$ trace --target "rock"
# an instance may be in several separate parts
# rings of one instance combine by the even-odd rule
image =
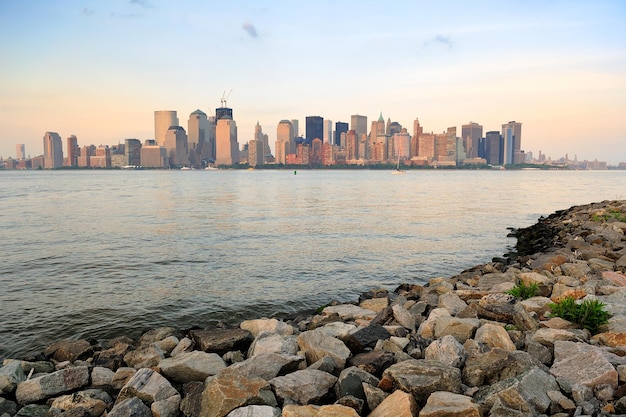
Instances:
[[[313,363],[325,356],[329,356],[333,361],[337,370],[344,369],[346,361],[351,355],[350,349],[341,341],[318,330],[302,332],[298,337],[297,341],[300,348],[305,355],[309,364]]]
[[[578,333],[572,331],[559,329],[539,328],[532,336],[532,340],[541,344],[549,347],[553,346],[555,342],[560,341],[573,341],[575,342],[584,341],[584,338]]]
[[[108,413],[107,417],[153,417],[150,409],[137,397],[132,397],[134,398],[129,398],[115,405],[112,410]]]
[[[135,350],[129,351],[124,357],[124,362],[128,365],[136,369],[153,367],[157,366],[159,362],[165,358],[165,354],[161,349],[154,345],[145,345]]]
[[[201,412],[199,417],[221,417],[225,416],[233,410],[237,408],[252,405],[267,405],[274,407],[277,405],[275,397],[271,390],[268,382],[260,378],[249,378],[237,371],[226,369],[207,382],[206,386],[202,394],[202,405]]]
[[[12,416],[16,414],[17,412],[17,404],[14,402],[6,399],[2,397],[0,397],[0,416],[4,416],[7,415]]]
[[[477,330],[474,338],[478,343],[482,343],[491,348],[500,348],[509,351],[515,351],[516,347],[511,340],[506,330],[500,325],[486,323]]]
[[[561,269],[564,275],[579,279],[586,276],[591,273],[591,269],[586,262],[579,262],[575,263],[565,263],[561,265]]]
[[[369,352],[359,353],[348,359],[348,366],[355,366],[377,377],[381,376],[383,371],[394,363],[394,356],[392,353],[384,351],[371,351]]]
[[[97,387],[101,387],[108,386],[112,385],[113,378],[115,374],[111,369],[103,367],[94,367],[91,372],[91,377],[92,385]]]
[[[305,405],[311,403],[315,403],[325,396],[334,385],[338,378],[321,370],[300,370],[284,376],[274,378],[269,381],[277,397],[285,404],[294,404]]]
[[[194,343],[190,338],[186,337],[184,337],[184,338],[180,340],[176,347],[170,352],[170,356],[172,357],[176,356],[181,353],[188,352],[192,351],[192,350]]]
[[[579,344],[585,347],[582,351],[571,350],[576,348],[576,344],[564,342],[555,342],[555,361],[550,369],[550,373],[556,377],[568,380],[570,383],[584,385],[593,388],[601,384],[608,384],[616,389],[618,382],[618,376],[617,372],[613,366],[603,355],[599,350],[585,344]]]
[[[332,374],[336,374],[340,371],[335,368],[334,362],[330,357],[326,356],[310,365],[307,369],[312,370],[318,370]]]
[[[397,323],[410,331],[415,331],[416,322],[415,318],[407,309],[400,305],[397,304],[392,306],[393,315]]]
[[[264,319],[245,320],[240,325],[241,329],[249,331],[254,339],[261,333],[276,334],[278,335],[289,336],[294,334],[294,328],[290,325],[276,319],[272,319],[262,318]]]
[[[477,319],[466,319],[451,317],[441,317],[436,321],[434,332],[435,340],[446,335],[452,335],[459,343],[463,343],[468,339],[472,338],[476,330],[480,325],[480,321]]]
[[[391,337],[388,331],[383,326],[376,324],[371,324],[352,333],[345,337],[345,345],[354,353],[358,353],[363,351],[367,348],[373,348],[379,340],[389,339]]]
[[[505,282],[510,282],[515,283],[515,277],[508,274],[502,273],[490,273],[484,275],[480,277],[478,285],[479,290],[484,291],[488,291],[492,290],[493,286]]]
[[[342,370],[334,387],[336,396],[339,398],[349,395],[362,400],[366,399],[362,384],[367,384],[373,386],[377,386],[379,382],[379,378],[357,367],[353,366]]]
[[[359,303],[359,307],[368,310],[374,311],[375,313],[379,313],[389,306],[389,299],[385,297],[386,298],[373,298],[364,300]]]
[[[226,417],[281,417],[281,411],[279,408],[263,405],[251,405],[249,406],[241,407],[234,410],[229,413]]]
[[[0,394],[10,393],[14,392],[18,384],[26,379],[26,376],[19,361],[12,361],[0,368]]]
[[[422,337],[428,339],[435,339],[435,326],[438,320],[443,318],[447,318],[451,317],[450,313],[446,309],[442,308],[437,308],[432,310],[428,317],[425,321],[421,323],[417,331],[417,334]]]
[[[419,411],[419,407],[413,395],[399,390],[397,390],[384,399],[367,417],[416,417]]]
[[[305,362],[305,357],[300,355],[288,355],[273,353],[268,353],[251,357],[246,360],[231,365],[229,369],[235,370],[249,377],[256,377],[261,378],[267,381],[279,375],[296,371],[301,363]]]
[[[179,413],[179,409],[181,401],[180,395],[176,395],[162,400],[153,402],[150,406],[151,412],[154,417],[178,417]]]
[[[478,405],[472,402],[472,398],[460,394],[438,391],[431,394],[428,398],[426,404],[419,413],[419,417],[481,417],[480,409]]]
[[[561,393],[561,391],[547,391],[546,393],[551,402],[549,409],[550,413],[553,414],[564,412],[568,413],[573,412],[576,408],[576,404],[571,400]]]
[[[137,371],[135,368],[127,367],[123,367],[117,369],[111,381],[111,384],[114,389],[120,390]]]
[[[322,311],[322,315],[328,316],[329,315],[336,314],[340,317],[342,321],[352,321],[360,319],[365,320],[371,320],[375,317],[377,313],[371,310],[366,309],[350,304],[343,304],[335,306],[328,306]]]
[[[16,399],[19,405],[23,405],[32,403],[75,389],[85,386],[89,383],[89,372],[87,366],[79,366],[61,370],[21,382],[17,385],[16,394]]]
[[[507,415],[508,410],[516,410],[525,411],[530,414],[525,415],[535,415],[545,413],[551,403],[550,399],[545,392],[549,391],[558,390],[559,388],[554,377],[537,368],[533,368],[513,378],[507,379],[491,385],[481,387],[474,397],[475,401],[484,405],[487,409],[491,410],[489,415],[494,415],[496,409],[505,410],[504,414],[500,411],[497,415]]]
[[[341,339],[346,337],[350,334],[357,330],[357,325],[340,322],[333,322],[325,325],[316,329],[316,330],[321,331],[327,334],[327,335]]]
[[[200,351],[211,352],[222,354],[228,351],[236,350],[247,351],[253,339],[249,331],[242,329],[213,329],[209,330],[194,330],[189,333]]]
[[[626,275],[616,272],[607,270],[602,272],[602,278],[609,281],[618,286],[622,287],[626,287]],[[620,267],[626,266],[626,255],[617,261],[616,265]]]
[[[178,330],[173,327],[162,327],[158,328],[152,329],[146,332],[140,337],[139,342],[140,345],[146,345],[161,341],[171,336],[178,336]]]
[[[594,258],[587,261],[588,264],[591,269],[592,272],[600,272],[609,270],[612,271],[614,267],[615,263],[613,261],[602,259],[596,258]]]
[[[54,410],[66,411],[78,408],[84,408],[90,416],[99,416],[104,412],[110,409],[113,404],[113,400],[109,394],[102,390],[93,389],[61,396],[54,399],[51,404],[51,409]]]
[[[177,337],[173,335],[159,341],[153,343],[153,345],[159,348],[166,356],[170,355],[171,357],[171,353],[176,347],[180,341]]]
[[[363,382],[362,386],[366,399],[366,403],[369,409],[370,410],[374,410],[389,394],[378,388],[368,384],[364,383]]]
[[[180,410],[186,417],[199,417],[202,405],[202,393],[204,389],[204,383],[198,381],[194,381],[183,385],[183,397],[180,404]]]
[[[279,334],[261,333],[254,339],[248,353],[248,357],[266,353],[276,353],[280,354],[293,355],[297,354],[298,349],[297,338],[296,336],[284,336]]]
[[[68,361],[73,362],[80,358],[86,357],[92,353],[91,344],[86,340],[79,340],[75,341],[71,340],[62,340],[51,345],[46,349],[45,354],[58,362]]]
[[[460,298],[457,294],[453,293],[447,293],[441,295],[438,300],[437,308],[443,308],[447,310],[451,316],[455,316],[461,311],[467,307],[467,303]]]
[[[95,357],[94,365],[112,369],[110,370],[115,371],[119,368],[127,365],[124,360],[125,355],[132,350],[132,345],[125,343],[117,343],[116,345],[108,349],[99,352]]]
[[[208,353],[200,351],[193,351],[191,352],[181,353],[174,357],[164,359],[159,362],[158,367],[161,373],[175,381],[184,383],[192,381],[204,381],[208,376],[215,375],[227,366],[220,356],[214,353]]]
[[[550,311],[549,304],[553,302],[547,297],[536,296],[527,299],[520,302],[521,306],[528,312],[532,312],[536,313],[539,317],[543,316]]]
[[[626,346],[626,332],[607,332],[603,333],[597,334],[591,339],[605,346],[615,347],[622,346]]]
[[[34,404],[28,404],[22,408],[16,413],[15,417],[47,417],[50,407],[46,405]],[[80,417],[88,417],[86,416],[77,416]]]
[[[384,371],[379,386],[381,388],[389,387],[411,393],[419,403],[425,403],[427,398],[432,392],[439,391],[447,391],[457,393],[461,393],[461,374],[460,369],[430,360],[419,360],[411,359],[393,365]]]
[[[177,397],[180,402],[180,394],[172,386],[167,379],[158,373],[148,368],[142,368],[137,371],[124,386],[119,393],[115,403],[116,405],[129,398],[136,397],[142,400],[146,405],[150,405],[155,402],[169,399],[171,397]]]
[[[485,385],[491,385],[500,381],[516,377],[534,368],[541,367],[541,364],[528,353],[520,351],[507,351],[499,348],[495,348],[485,353],[474,354],[467,358],[462,374],[464,383],[469,386],[474,387],[479,387]]]
[[[428,360],[432,360],[457,368],[461,368],[465,362],[467,354],[464,347],[451,335],[448,335],[436,340],[425,349],[425,354],[424,358]]]

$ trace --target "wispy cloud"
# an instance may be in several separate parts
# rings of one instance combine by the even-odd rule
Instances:
[[[86,16],[90,16],[94,14],[95,12],[95,10],[88,8],[83,8],[81,12],[82,15]]]
[[[439,45],[444,46],[448,48],[452,48],[454,45],[454,43],[451,38],[446,36],[440,35],[436,35],[436,36],[424,42],[424,46],[431,46]]]
[[[243,24],[242,27],[250,37],[255,38],[256,38],[259,36],[257,31],[255,27],[250,23],[247,22]]]
[[[151,8],[153,7],[148,1],[144,0],[130,0],[130,4],[135,5],[146,8]]]

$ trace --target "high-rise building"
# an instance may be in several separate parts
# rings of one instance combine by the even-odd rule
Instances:
[[[163,110],[154,112],[155,122],[155,139],[158,145],[164,146],[165,138],[167,132],[171,126],[179,126],[179,122],[176,111],[166,110]]]
[[[248,142],[248,163],[251,167],[255,167],[264,164],[264,143],[262,139],[261,140],[253,139]]]
[[[333,143],[333,136],[332,121],[328,119],[324,120],[323,121],[323,139],[323,143]]]
[[[400,133],[402,130],[402,126],[400,123],[396,122],[391,122],[389,118],[388,120],[386,130],[388,136],[392,136],[397,133]]]
[[[299,121],[296,119],[292,119],[291,122],[293,127],[293,131],[294,135],[293,138],[300,136],[299,127]],[[294,145],[294,153],[295,151],[295,143]]]
[[[324,127],[323,118],[320,116],[306,116],[306,128],[305,137],[310,145],[315,138],[323,139],[324,135]]]
[[[485,141],[485,158],[488,164],[494,165],[498,165],[502,164],[500,155],[501,153],[501,134],[497,131],[490,131],[486,132]]]
[[[265,163],[266,157],[270,157],[272,153],[270,148],[267,134],[263,134],[262,127],[257,120],[257,124],[255,126],[254,140],[260,141],[264,145],[261,153],[263,161],[261,164]]]
[[[217,119],[216,134],[216,164],[221,165],[231,165],[239,163],[239,145],[237,139],[237,129],[235,121],[226,116],[218,120]]]
[[[141,166],[141,151],[142,145],[140,140],[136,139],[125,139],[125,165],[134,166]]]
[[[275,151],[276,155],[275,159],[277,164],[286,164],[286,154],[293,153],[291,144],[293,143],[293,139],[295,136],[292,123],[288,120],[281,120],[277,127],[277,138],[275,144]]]
[[[46,132],[43,138],[44,158],[44,168],[49,169],[53,169],[58,168],[63,166],[63,159],[62,142],[61,138],[58,133],[54,132]]]
[[[406,128],[402,128],[401,131],[393,134],[392,139],[394,146],[394,153],[393,158],[395,159],[399,158],[403,159],[407,159],[410,157],[411,137],[407,132]]]
[[[157,168],[169,168],[169,165],[166,148],[158,145],[156,144],[144,144],[140,151],[140,165],[144,167]]]
[[[411,142],[410,157],[418,156],[420,147],[419,143],[420,139],[420,136],[423,132],[423,128],[420,123],[417,117],[414,121],[413,132],[412,139],[411,137]]]
[[[80,154],[80,149],[77,142],[77,138],[75,135],[71,135],[66,138],[66,145],[67,153],[66,166],[73,167],[78,166],[78,157]]]
[[[483,134],[483,126],[477,123],[471,122],[467,124],[462,125],[462,138],[466,154],[468,158],[475,158],[479,156],[479,144]]]
[[[505,142],[504,147],[507,152],[507,157],[510,162],[502,162],[507,163],[519,164],[524,162],[524,155],[521,149],[522,134],[521,133],[522,123],[514,121],[510,121],[507,123],[502,125],[502,136]],[[511,145],[509,149],[506,149],[506,141],[510,138]]]
[[[422,133],[419,137],[418,145],[417,156],[427,161],[432,161],[435,157],[435,135],[432,133]]]
[[[23,144],[17,144],[16,147],[16,159],[19,160],[24,160],[25,158],[25,145]]]
[[[172,126],[167,130],[164,146],[166,148],[169,159],[170,166],[180,167],[189,165],[188,148],[188,140],[187,135],[183,127],[179,126]]]
[[[358,138],[361,138],[363,134],[367,134],[367,116],[362,116],[357,114],[357,115],[351,115],[350,129],[355,131]]]
[[[346,143],[342,143],[341,138],[342,138],[342,134],[346,134],[349,130],[349,124],[346,122],[336,122],[335,124],[334,141],[333,145],[342,146],[346,146]],[[358,134],[357,137],[358,139]]]
[[[359,140],[355,130],[349,130],[346,135],[346,142],[345,146],[346,154],[346,161],[355,161],[359,159]]]
[[[209,127],[208,124],[207,114],[198,109],[193,112],[189,115],[187,132],[188,138],[188,146],[190,154],[195,151],[200,150],[207,139]]]

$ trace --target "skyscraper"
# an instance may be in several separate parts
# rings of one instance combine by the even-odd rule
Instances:
[[[336,122],[335,125],[334,141],[333,145],[342,146],[346,146],[346,144],[341,142],[342,133],[347,135],[347,133],[349,130],[349,124],[346,122]],[[357,144],[358,142],[359,136],[358,136],[355,131],[355,134],[357,138]]]
[[[46,132],[43,137],[44,159],[44,168],[49,169],[59,168],[63,165],[63,161],[62,142],[61,138],[58,133],[54,132]]]
[[[467,158],[475,158],[479,156],[479,143],[483,133],[483,126],[477,123],[471,122],[467,124],[462,125],[462,138],[466,153]]]
[[[324,120],[323,121],[323,139],[323,143],[333,143],[333,136],[332,121],[328,119]]]
[[[361,139],[362,135],[367,134],[367,116],[362,116],[357,114],[351,116],[350,129],[355,131],[358,139]]]
[[[167,154],[170,159],[170,166],[186,166],[189,164],[188,149],[188,137],[183,127],[177,126],[172,126],[167,130],[164,146],[167,150]]]
[[[310,145],[315,138],[323,139],[324,135],[324,127],[323,118],[319,116],[306,116],[306,130],[305,137]]]
[[[126,165],[133,166],[137,166],[141,165],[141,151],[142,145],[140,140],[136,139],[125,139],[125,161]]]
[[[502,163],[500,157],[500,147],[501,137],[499,131],[490,131],[486,132],[485,141],[485,158],[488,164],[494,165],[498,165]]]
[[[25,145],[23,144],[17,144],[16,147],[16,159],[20,160],[24,160],[25,158]]]
[[[188,127],[187,131],[188,141],[188,149],[189,161],[192,166],[199,166],[202,159],[204,159],[205,155],[208,156],[208,151],[211,146],[209,142],[209,124],[206,113],[198,109],[190,114],[188,121]]]
[[[423,127],[421,126],[418,118],[414,119],[413,134],[411,139],[411,143],[410,158],[420,155],[421,156],[419,152],[420,148],[420,137],[423,132]]]
[[[164,146],[165,138],[167,132],[171,126],[179,126],[179,121],[177,117],[177,112],[169,110],[163,110],[154,112],[155,122],[155,139],[158,145]]]
[[[286,155],[292,152],[292,147],[293,139],[295,136],[292,123],[288,120],[281,120],[277,127],[277,137],[275,145],[275,149],[276,157],[275,159],[277,164],[286,164]]]
[[[221,165],[231,165],[239,163],[239,145],[237,139],[237,129],[235,121],[226,116],[218,120],[217,119],[216,134],[216,164]]]
[[[296,119],[292,119],[291,121],[293,128],[293,138],[297,137],[300,135],[299,128],[299,121]],[[295,152],[295,149],[294,150]]]
[[[508,123],[502,125],[502,136],[505,141],[510,137],[511,141],[511,146],[508,152],[510,156],[510,162],[502,162],[505,163],[511,163],[518,164],[524,162],[524,158],[523,154],[521,150],[521,143],[522,137],[521,132],[522,124],[518,122],[513,121],[509,121]]]
[[[78,157],[80,154],[80,149],[77,142],[77,138],[75,135],[71,135],[66,138],[66,145],[67,153],[66,165],[70,167],[74,167],[78,166]]]

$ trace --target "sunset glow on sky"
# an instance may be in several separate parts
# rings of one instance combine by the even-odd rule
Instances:
[[[402,124],[412,134],[413,119],[418,118],[425,131],[439,133],[455,125],[460,136],[461,125],[471,121],[483,124],[483,131],[500,130],[503,123],[514,120],[522,123],[522,149],[537,156],[539,150],[556,160],[568,152],[570,158],[608,161],[611,165],[626,160],[626,1],[499,0],[495,1],[264,1],[58,0],[2,0],[0,10],[0,156],[15,157],[15,144],[25,143],[27,156],[43,154],[42,137],[46,131],[57,131],[63,139],[74,133],[80,145],[114,145],[128,138],[154,138],[154,110],[175,110],[185,130],[189,114],[198,108],[212,115],[225,91],[237,125],[240,146],[252,138],[258,120],[273,149],[279,120],[298,118],[303,135],[305,116],[318,115],[333,121],[349,122],[352,114],[366,115],[369,123],[380,115]]]

